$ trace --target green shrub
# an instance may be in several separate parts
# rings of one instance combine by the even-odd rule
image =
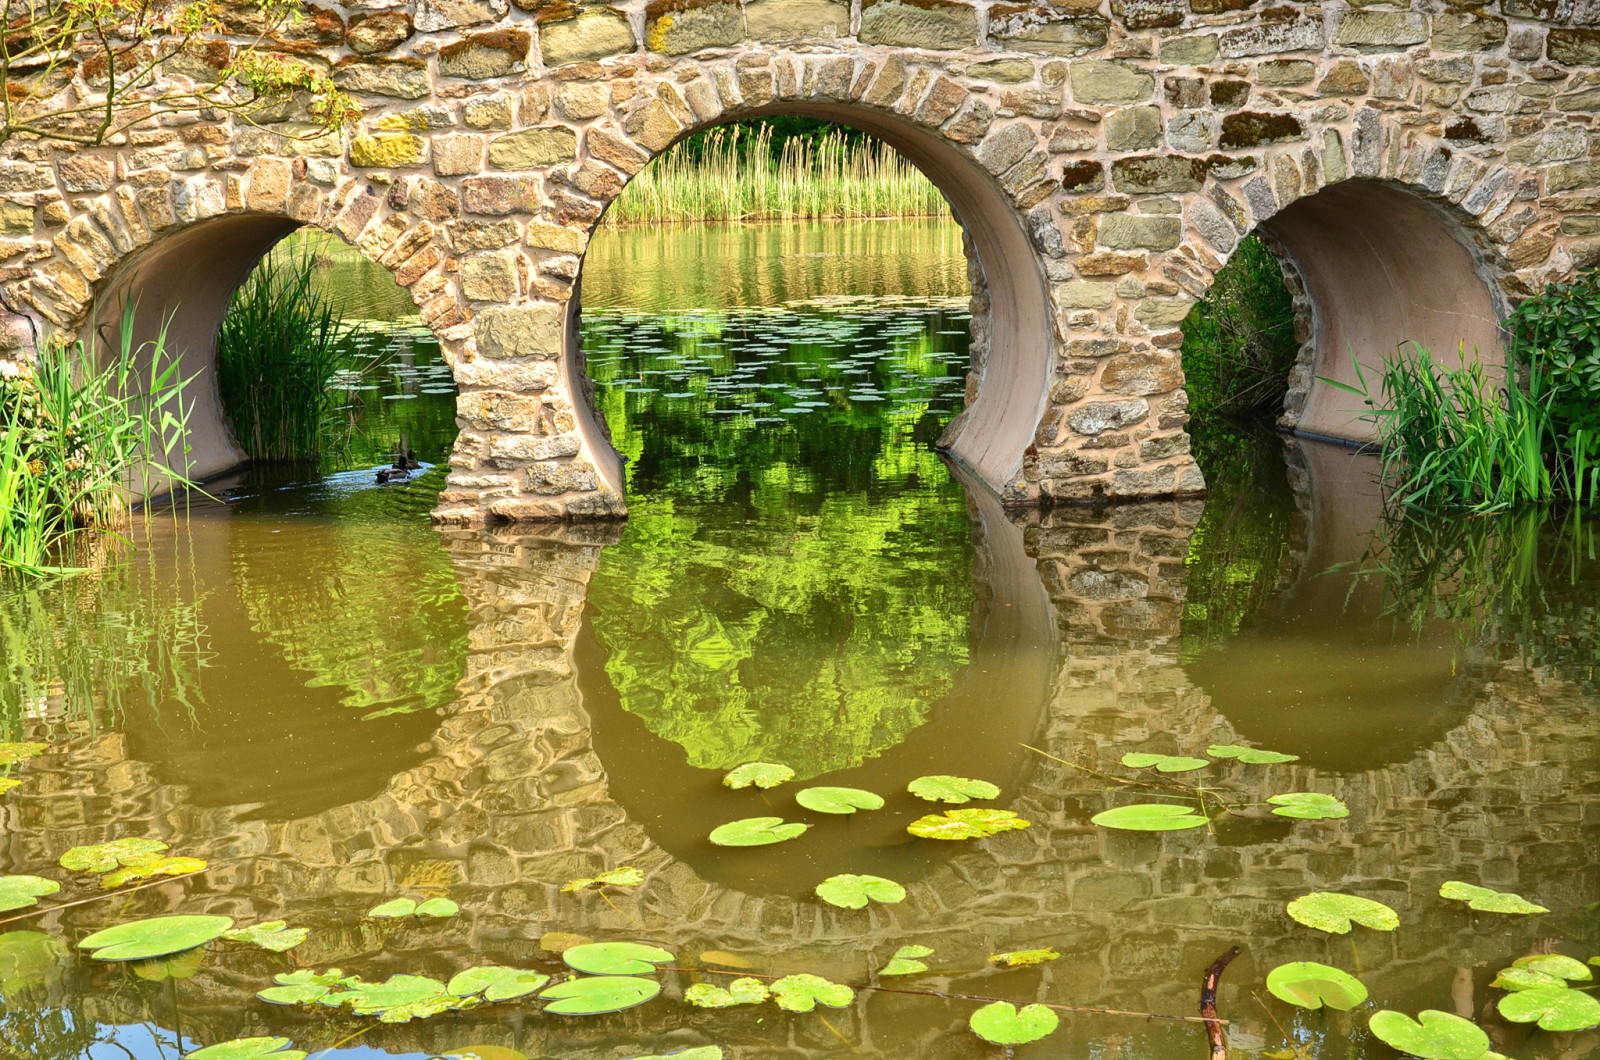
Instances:
[[[1183,323],[1182,361],[1192,409],[1196,415],[1279,412],[1287,387],[1287,378],[1298,356],[1293,299],[1285,284],[1279,262],[1261,239],[1252,235],[1242,241],[1224,268],[1219,271],[1207,296],[1195,305]]]
[[[169,487],[187,486],[187,406],[177,356],[167,353],[165,330],[153,341],[137,347],[132,341],[133,307],[124,308],[118,343],[95,358],[82,343],[48,342],[35,361],[0,361],[0,568],[36,574],[67,569],[51,563],[66,557],[85,532],[112,529],[126,523],[131,495],[147,496],[158,482]]]
[[[313,460],[322,452],[323,427],[336,403],[327,386],[343,359],[341,320],[315,284],[315,255],[310,249],[265,257],[233,297],[219,333],[217,363],[219,393],[242,448],[253,461],[271,463]]]

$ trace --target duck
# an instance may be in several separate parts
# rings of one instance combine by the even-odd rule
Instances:
[[[395,471],[408,472],[421,469],[422,465],[416,458],[413,450],[409,447],[404,450],[403,455],[397,456],[392,466]]]
[[[375,478],[376,483],[381,484],[392,482],[403,481],[409,478],[409,471],[396,467],[385,467],[377,470]]]

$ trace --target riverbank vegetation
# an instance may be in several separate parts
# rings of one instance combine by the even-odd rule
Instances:
[[[762,120],[713,129],[677,144],[635,178],[607,211],[606,223],[617,225],[649,223],[901,218],[943,215],[948,208],[942,195],[927,177],[887,145],[856,132],[819,122]]]
[[[316,281],[316,257],[310,250],[268,254],[234,295],[218,336],[217,387],[240,444],[252,461],[267,463],[313,460],[321,453],[325,425],[336,401],[328,386],[343,360],[341,321]]]
[[[1281,411],[1289,374],[1298,355],[1294,304],[1275,255],[1258,236],[1244,238],[1226,265],[1218,273],[1206,297],[1196,304],[1182,325],[1184,339],[1181,350],[1191,409],[1196,416],[1273,414]]]
[[[189,405],[178,357],[167,350],[164,330],[155,340],[138,346],[132,341],[133,307],[124,311],[118,339],[96,359],[83,343],[47,342],[36,360],[0,361],[0,569],[35,574],[64,571],[83,559],[93,531],[113,530],[127,522],[132,497],[148,495],[156,485],[186,486],[187,424]]]
[[[1358,383],[1354,386],[1324,381],[1360,396],[1369,410],[1392,498],[1399,504],[1429,508],[1458,508],[1481,512],[1506,510],[1524,504],[1600,502],[1600,271],[1590,269],[1569,284],[1553,284],[1520,305],[1508,320],[1507,370],[1484,364],[1474,349],[1440,357],[1416,343],[1404,343],[1373,378],[1357,364]]]

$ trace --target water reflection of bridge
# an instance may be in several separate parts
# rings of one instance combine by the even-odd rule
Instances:
[[[597,650],[584,629],[586,586],[607,543],[603,526],[545,534],[450,532],[445,536],[472,613],[459,701],[439,721],[430,752],[374,796],[290,820],[253,818],[237,806],[196,806],[114,734],[84,735],[57,747],[11,798],[5,862],[12,871],[48,865],[65,845],[146,834],[218,864],[202,885],[143,892],[134,909],[226,912],[245,921],[286,916],[314,931],[297,955],[304,964],[443,975],[472,963],[529,961],[546,930],[659,938],[683,953],[729,950],[781,971],[811,970],[855,981],[909,939],[935,946],[941,966],[974,970],[994,948],[1053,943],[1065,955],[1038,981],[1013,974],[968,989],[1186,1014],[1201,967],[1231,943],[1247,947],[1226,981],[1222,1003],[1251,1034],[1260,977],[1278,960],[1325,957],[1324,946],[1281,916],[1283,902],[1310,889],[1339,888],[1383,899],[1401,912],[1403,931],[1355,939],[1372,996],[1400,1005],[1448,1007],[1455,968],[1515,955],[1526,938],[1485,939],[1466,916],[1433,897],[1450,874],[1536,895],[1559,912],[1583,908],[1597,888],[1588,714],[1558,678],[1489,659],[1462,667],[1440,630],[1399,651],[1368,623],[1373,600],[1317,573],[1349,555],[1372,515],[1341,470],[1347,454],[1311,452],[1293,546],[1301,571],[1279,599],[1271,630],[1246,633],[1196,661],[1182,658],[1188,540],[1202,512],[1198,501],[1055,512],[1017,525],[973,491],[980,591],[967,702],[911,737],[949,753],[953,771],[1005,779],[1005,801],[1035,827],[933,854],[910,877],[906,904],[848,913],[796,895],[822,875],[796,842],[732,875],[698,839],[704,791],[639,792],[652,746],[616,746],[580,673]],[[1085,823],[1105,802],[1094,781],[1018,749],[1024,739],[1061,758],[1109,763],[1129,748],[1192,751],[1235,739],[1303,753],[1306,761],[1273,774],[1277,790],[1336,790],[1352,808],[1349,822],[1142,837],[1098,831]],[[381,1030],[367,1039],[385,1048],[437,1050],[487,1040],[560,1056],[594,1034],[648,1041],[664,1025],[696,1026],[724,1043],[772,1041],[749,1013],[702,1015],[660,1005],[592,1024],[466,1017]],[[184,985],[186,1033],[206,1041],[297,1026],[302,1018],[247,1000],[283,962],[230,951]],[[899,1009],[863,1000],[839,1027],[887,1056],[906,1056],[905,1036],[927,1037],[926,1055],[968,1056],[973,1043],[952,1031],[958,1010],[909,1000]],[[50,991],[95,1021],[168,1020],[161,993],[105,989],[120,972],[74,966],[75,984],[53,976]],[[466,911],[447,925],[382,937],[358,915],[382,895],[446,889]],[[644,869],[648,884],[607,904],[557,894],[563,881],[622,863]],[[48,929],[76,938],[102,913],[93,906],[47,918]],[[795,1049],[828,1054],[838,1042],[813,1022],[795,1030]],[[1116,1028],[1151,1046],[1193,1029]],[[1103,1042],[1108,1025],[1079,1019],[1066,1033]],[[894,776],[892,764],[863,766],[867,776]]]

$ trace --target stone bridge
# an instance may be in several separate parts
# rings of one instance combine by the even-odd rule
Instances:
[[[1189,452],[1178,326],[1245,233],[1266,234],[1301,297],[1303,350],[1282,422],[1307,434],[1360,438],[1349,400],[1315,379],[1349,377],[1351,352],[1374,362],[1404,340],[1495,355],[1507,305],[1600,255],[1600,167],[1592,134],[1600,99],[1600,6],[1590,0],[1289,4],[1233,0],[747,0],[629,0],[619,4],[507,0],[355,0],[307,10],[274,44],[326,70],[363,105],[363,117],[343,134],[320,135],[289,105],[250,125],[225,116],[151,122],[93,150],[13,140],[0,164],[1,288],[13,350],[37,341],[42,329],[86,334],[134,295],[143,335],[171,313],[171,338],[202,369],[230,293],[268,246],[302,224],[337,233],[393,272],[439,337],[459,387],[459,437],[437,515],[444,522],[605,517],[623,514],[623,474],[594,401],[577,332],[585,246],[608,205],[649,161],[688,133],[734,119],[785,113],[835,120],[883,138],[924,170],[945,192],[974,257],[975,355],[965,409],[942,445],[1008,503],[1198,494],[1205,484]],[[206,374],[196,413],[195,475],[215,474],[242,459]],[[162,71],[176,84],[214,76],[215,67],[190,57]],[[81,76],[63,92],[93,92]]]

